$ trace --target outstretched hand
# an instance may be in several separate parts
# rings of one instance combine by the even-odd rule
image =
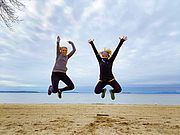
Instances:
[[[127,36],[123,36],[118,38],[121,40],[122,38],[125,42],[127,40]]]
[[[75,44],[71,41],[67,41],[68,43],[72,45],[73,44]]]
[[[57,36],[57,42],[60,42],[60,38],[61,37]]]
[[[89,38],[88,43],[90,43],[94,42],[94,39],[90,39]]]

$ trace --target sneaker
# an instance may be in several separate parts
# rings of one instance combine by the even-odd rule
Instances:
[[[57,93],[59,98],[62,98],[62,92],[59,90]]]
[[[103,90],[102,88],[103,91],[101,95],[101,98],[104,98],[105,97],[106,89],[105,87]]]
[[[51,84],[48,89],[48,95],[51,95],[52,94],[52,90],[53,88]]]
[[[113,90],[110,90],[111,99],[114,100],[115,100],[115,93],[114,95]]]

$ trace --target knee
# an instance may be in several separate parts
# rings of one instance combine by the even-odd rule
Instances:
[[[119,93],[123,90],[122,89],[120,86],[114,89],[115,93]]]
[[[75,88],[74,84],[73,84],[69,86],[69,90],[73,90]]]
[[[97,89],[95,89],[94,92],[96,94],[100,94],[101,92]]]

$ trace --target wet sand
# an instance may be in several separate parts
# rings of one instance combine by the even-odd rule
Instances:
[[[83,104],[30,104],[26,105],[16,104],[0,104],[0,135],[23,135],[21,134],[30,135],[36,134],[41,135],[125,135],[138,134],[146,135],[144,134],[153,135],[180,135],[180,106],[171,106],[149,105],[107,105],[95,104],[91,105]]]

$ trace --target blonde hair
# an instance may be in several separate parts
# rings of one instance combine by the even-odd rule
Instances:
[[[61,46],[60,49],[64,48],[69,49],[67,47],[63,46]]]
[[[98,53],[101,54],[104,52],[107,52],[109,54],[109,58],[110,57],[112,53],[111,49],[108,49],[104,48],[104,50]]]

